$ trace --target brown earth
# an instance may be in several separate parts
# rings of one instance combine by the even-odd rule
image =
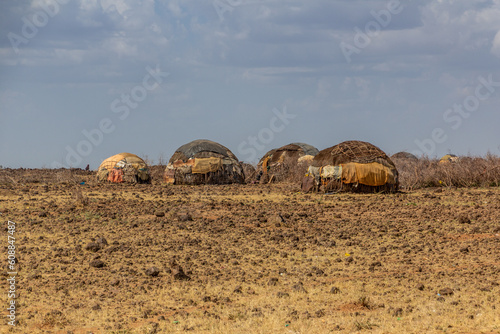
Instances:
[[[329,195],[299,193],[299,185],[169,186],[156,182],[152,185],[97,185],[91,173],[71,174],[71,179],[63,176],[19,178],[11,170],[0,184],[0,205],[3,239],[7,245],[7,220],[16,222],[17,286],[17,327],[8,326],[6,316],[2,317],[0,332],[27,333],[319,333],[337,332],[408,333],[500,333],[500,188],[434,188],[388,195],[339,194]],[[2,273],[2,304],[7,305],[6,268]]]

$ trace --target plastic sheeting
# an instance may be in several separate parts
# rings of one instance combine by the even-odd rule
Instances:
[[[194,165],[192,168],[192,173],[195,174],[206,174],[211,172],[215,172],[220,169],[221,169],[223,163],[221,158],[213,157],[209,157],[211,158],[206,158],[194,159]]]
[[[389,168],[378,163],[374,162],[372,163],[363,164],[359,163],[352,163],[342,164],[342,182],[347,184],[352,183],[358,183],[370,186],[381,186],[387,184],[396,184],[394,173]]]

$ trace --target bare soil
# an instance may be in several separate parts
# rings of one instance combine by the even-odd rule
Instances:
[[[0,182],[0,207],[4,245],[7,245],[7,220],[16,222],[16,243],[18,259],[18,292],[17,327],[8,326],[6,316],[2,317],[0,332],[27,333],[160,333],[182,332],[203,333],[442,333],[500,333],[500,188],[432,188],[394,194],[301,194],[298,185],[170,186],[155,182],[151,185],[97,184],[91,172],[42,178],[21,178],[11,171],[9,182]],[[0,274],[2,278],[2,304],[7,305],[6,268]]]

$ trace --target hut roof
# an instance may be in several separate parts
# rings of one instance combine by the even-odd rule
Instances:
[[[371,143],[360,141],[356,141],[346,141],[332,147],[320,151],[315,157],[312,164],[315,167],[319,167],[327,165],[332,165],[334,166],[350,162],[363,163],[377,162],[392,169],[396,169],[395,165],[389,157],[380,149]]]
[[[169,161],[171,163],[176,161],[181,160],[185,162],[192,158],[201,158],[214,157],[229,158],[238,161],[237,157],[226,147],[218,143],[209,140],[203,139],[198,139],[184,145],[178,148]]]
[[[418,160],[418,158],[414,155],[408,152],[401,151],[401,152],[396,153],[391,156],[392,159],[403,159],[414,160]]]
[[[143,159],[134,154],[128,153],[119,153],[104,160],[99,167],[98,170],[106,169],[109,170],[118,167],[122,168],[126,165],[130,165],[136,169],[143,168],[147,168],[147,166]]]

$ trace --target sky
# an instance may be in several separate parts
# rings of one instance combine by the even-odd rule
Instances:
[[[448,153],[467,155],[500,154],[500,0],[337,0],[170,0],[19,0],[0,2],[0,166],[14,168],[98,167],[103,159],[121,152],[134,153],[154,164],[167,161],[179,146],[196,139],[209,139],[225,145],[242,161],[255,162],[267,151],[293,142],[305,142],[321,150],[347,140],[369,141],[390,155],[402,150],[435,158]]]

